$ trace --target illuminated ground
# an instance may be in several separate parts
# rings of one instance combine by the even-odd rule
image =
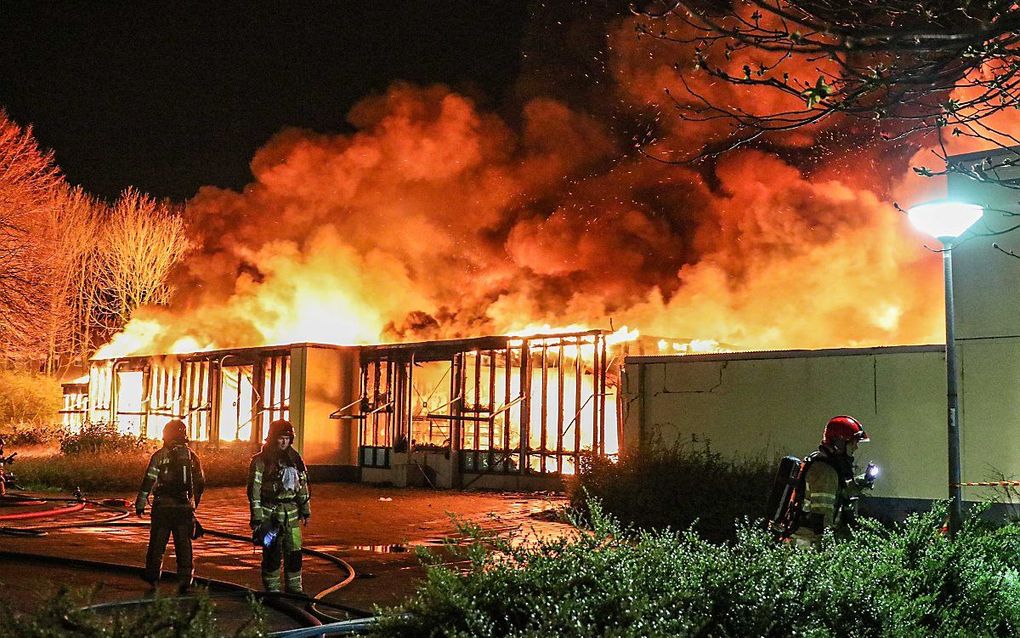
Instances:
[[[439,544],[443,538],[457,533],[450,514],[511,536],[530,530],[543,535],[567,534],[570,527],[533,514],[564,505],[562,497],[493,493],[469,493],[412,489],[376,488],[353,484],[313,484],[312,520],[306,530],[306,545],[346,559],[359,576],[330,600],[369,610],[375,604],[393,604],[411,592],[423,572],[413,551],[413,546]],[[41,538],[0,536],[0,549],[135,565],[143,564],[148,531],[145,527],[87,527],[49,531]],[[0,560],[0,597],[22,610],[36,605],[40,596],[53,591],[61,584],[100,584],[100,600],[123,600],[143,596],[146,586],[139,580],[123,574],[46,566],[29,566],[20,561]],[[207,536],[195,542],[197,575],[259,588],[259,556],[249,544]],[[205,527],[247,535],[248,510],[242,488],[210,488],[198,513]],[[321,559],[305,557],[305,590],[312,595],[334,584],[343,576],[337,567]],[[62,516],[60,522],[99,518],[95,511]],[[49,520],[0,522],[11,527],[47,524]],[[0,507],[0,515],[42,507],[38,506]],[[172,551],[163,566],[173,568]],[[134,498],[131,494],[101,495]],[[133,514],[126,522],[137,521]]]

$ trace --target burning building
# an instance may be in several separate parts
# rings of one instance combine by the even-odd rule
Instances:
[[[570,333],[503,336],[382,345],[350,346],[304,343],[152,356],[136,355],[94,360],[87,379],[64,385],[64,423],[73,430],[86,422],[114,424],[120,432],[157,439],[165,422],[176,418],[186,422],[191,439],[218,445],[258,444],[272,420],[283,418],[295,424],[296,442],[314,476],[408,485],[538,488],[556,486],[563,475],[575,473],[583,454],[612,455],[619,450],[621,415],[618,392],[620,341],[612,332],[594,330]]]
[[[86,381],[64,387],[66,423],[107,422],[139,436],[153,436],[168,418],[184,417],[196,439],[223,445],[258,441],[271,418],[288,417],[298,429],[298,444],[316,472],[394,483],[526,487],[574,472],[583,453],[615,454],[628,419],[619,397],[622,356],[712,350],[721,342],[762,349],[930,343],[938,338],[941,312],[931,302],[939,280],[937,260],[915,251],[915,238],[887,203],[906,164],[876,156],[798,162],[759,150],[737,150],[699,169],[646,161],[610,114],[589,113],[547,96],[528,97],[516,117],[507,118],[446,87],[398,84],[358,104],[347,117],[354,133],[319,134],[290,128],[274,136],[251,158],[252,182],[240,190],[202,187],[183,210],[192,248],[173,273],[174,297],[167,306],[135,308],[126,327],[98,355]],[[612,58],[623,102],[644,106],[663,84],[642,71],[643,60],[621,29]],[[692,339],[615,343],[616,335],[587,329],[617,322],[657,335],[686,335]],[[545,323],[572,328],[533,329]]]
[[[625,418],[625,443],[630,449],[655,444],[711,445],[713,450],[732,456],[772,458],[784,454],[804,455],[817,447],[823,423],[836,414],[850,414],[862,420],[872,439],[857,455],[883,465],[883,477],[866,503],[874,511],[897,516],[947,497],[947,392],[945,346],[939,344],[882,347],[753,351],[676,356],[648,355],[626,357],[623,396],[631,408]],[[1014,229],[1020,172],[1008,165],[996,175],[1008,185],[982,184],[956,174],[949,179],[949,194],[957,200],[980,204],[989,212],[973,234],[953,246],[953,282],[956,305],[962,465],[966,499],[1002,502],[1008,493],[998,481],[1020,477],[1020,320],[1020,299],[1010,292],[1020,276],[1020,231]],[[987,151],[950,158],[979,166],[995,153]],[[998,152],[1014,157],[1016,149]],[[995,211],[1007,211],[997,221]]]

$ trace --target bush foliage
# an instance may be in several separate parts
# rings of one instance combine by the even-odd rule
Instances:
[[[50,446],[61,439],[64,434],[62,426],[57,423],[42,423],[18,422],[5,424],[0,430],[0,434],[8,447],[27,447]]]
[[[54,638],[142,636],[149,638],[218,638],[225,635],[215,617],[215,610],[208,596],[200,592],[193,598],[182,600],[156,598],[149,604],[107,614],[101,614],[83,607],[91,603],[92,592],[88,591],[71,592],[65,590],[47,601],[34,613],[16,613],[4,605],[0,605],[0,638]],[[254,638],[266,635],[264,611],[258,603],[251,601],[252,616],[231,634],[236,638]]]
[[[682,446],[650,449],[623,455],[618,461],[589,457],[583,460],[579,473],[568,487],[571,506],[584,512],[588,497],[598,499],[604,510],[626,524],[646,529],[670,527],[677,529],[693,527],[709,540],[731,539],[735,531],[734,521],[746,517],[763,518],[776,464],[763,458],[726,459],[706,445],[701,448]]]
[[[378,636],[635,636],[1012,636],[1020,632],[1020,526],[991,527],[974,515],[955,540],[940,531],[947,510],[942,503],[928,513],[911,516],[905,523],[888,529],[869,519],[845,542],[827,536],[816,551],[776,542],[758,527],[746,523],[739,527],[735,541],[715,544],[690,531],[659,530],[628,532],[593,506],[590,512],[593,529],[568,539],[538,540],[518,546],[474,532],[474,543],[451,550],[467,563],[462,569],[446,566],[433,556],[426,581],[407,604],[385,612]]]
[[[58,414],[62,404],[60,385],[57,380],[49,376],[13,370],[0,370],[0,434],[8,444],[19,445],[49,442],[59,434]]]
[[[76,486],[87,492],[129,490],[136,490],[140,484],[151,454],[157,444],[149,441],[128,451],[112,451],[105,449],[89,453],[56,454],[32,457],[18,458],[13,468],[20,486],[30,489],[50,489],[73,490]],[[218,447],[191,444],[199,454],[206,477],[207,486],[236,486],[245,485],[249,461],[253,451],[246,445],[235,445]]]
[[[96,454],[101,452],[122,453],[131,453],[148,449],[152,447],[152,443],[140,437],[119,432],[113,423],[97,423],[87,422],[78,432],[66,432],[60,439],[60,452],[65,455],[90,454]]]

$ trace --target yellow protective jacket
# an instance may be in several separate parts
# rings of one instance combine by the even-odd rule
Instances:
[[[247,485],[247,492],[252,522],[260,522],[273,513],[285,514],[285,520],[298,517],[305,518],[310,517],[310,497],[306,467],[298,452],[291,447],[284,451],[273,450],[267,444],[261,452],[253,457],[250,464]],[[296,484],[291,486],[285,485],[287,472],[296,479]]]
[[[793,534],[794,540],[816,542],[827,528],[838,532],[843,532],[856,516],[857,497],[862,491],[853,475],[853,462],[851,458],[830,458],[824,450],[812,454],[809,468],[805,476],[805,488],[798,529]]]

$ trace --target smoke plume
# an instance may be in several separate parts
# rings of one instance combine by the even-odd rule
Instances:
[[[749,349],[919,343],[941,340],[939,264],[890,204],[903,185],[915,147],[880,145],[877,131],[840,121],[771,140],[755,149],[732,151],[715,162],[691,166],[659,162],[634,149],[635,130],[690,148],[726,133],[721,123],[692,124],[673,117],[664,88],[678,87],[676,62],[682,55],[634,37],[631,22],[615,21],[595,55],[603,73],[594,80],[606,102],[586,110],[573,99],[548,94],[523,97],[517,107],[497,112],[448,87],[396,84],[383,94],[367,97],[348,114],[354,134],[323,134],[296,129],[281,131],[252,158],[252,182],[240,192],[205,186],[187,205],[187,219],[198,248],[187,258],[175,282],[179,294],[170,308],[143,310],[107,352],[164,351],[310,341],[361,343],[510,333],[538,325],[630,326],[648,335],[721,341]],[[728,91],[727,99],[753,105],[756,96],[736,89],[704,86],[703,91]]]

